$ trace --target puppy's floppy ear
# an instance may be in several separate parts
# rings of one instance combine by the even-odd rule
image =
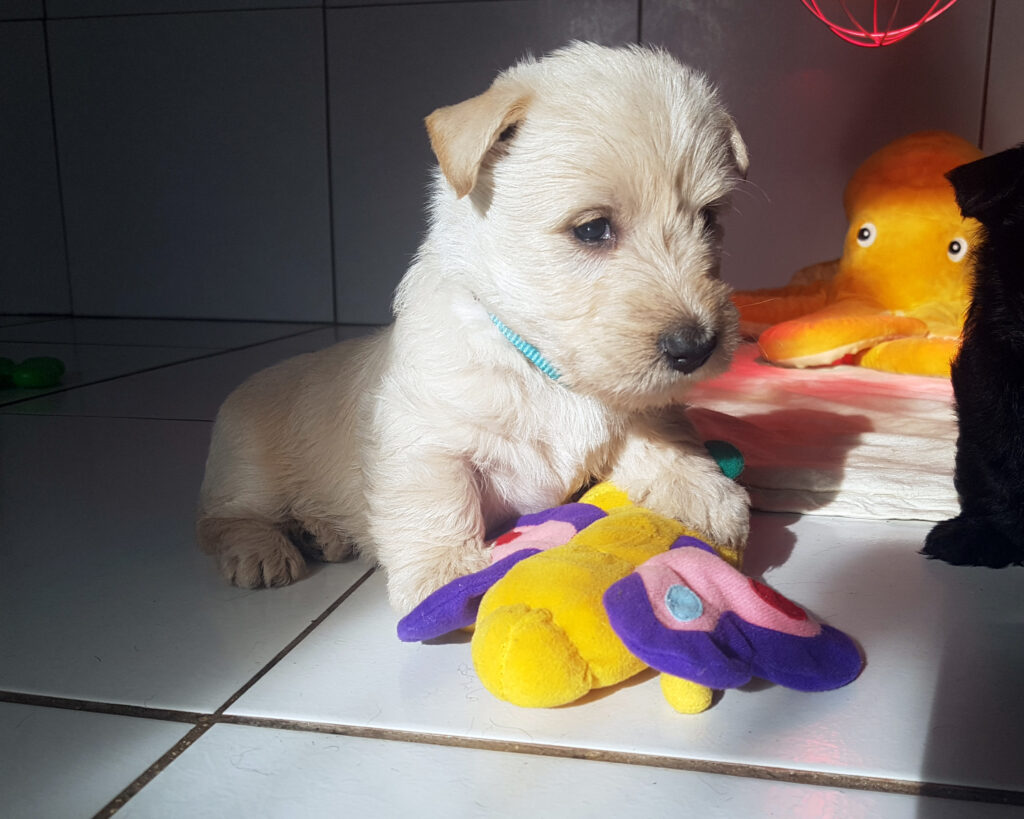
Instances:
[[[445,177],[460,199],[470,193],[476,184],[478,172],[487,153],[506,129],[521,120],[529,104],[530,94],[520,85],[499,79],[484,93],[458,104],[437,109],[426,118],[426,125],[432,148]]]
[[[1014,148],[959,166],[945,175],[955,189],[956,199],[963,216],[976,219],[984,224],[993,224],[1001,221],[1008,206],[1013,208],[1013,198],[1024,196],[1024,143]]]
[[[746,179],[749,163],[749,157],[747,148],[733,119],[727,116],[726,118],[728,127],[729,139],[731,151],[735,162],[738,174],[742,179]]]

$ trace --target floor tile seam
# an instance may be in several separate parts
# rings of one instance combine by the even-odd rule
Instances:
[[[192,725],[188,733],[138,776],[116,796],[94,815],[94,819],[112,816],[186,751],[213,726],[223,721],[223,713],[297,646],[375,572],[375,568],[370,568],[239,689],[211,714],[71,699],[4,691],[0,691],[0,702],[7,702],[140,718],[187,723]]]
[[[198,721],[188,733],[124,789],[95,815],[94,819],[112,816],[186,751],[213,726],[223,721],[224,712],[262,678],[298,645],[374,573],[375,569],[370,568],[316,618],[217,709],[210,715],[199,715]]]
[[[0,340],[0,345],[25,345],[48,346],[112,348],[172,349],[191,350],[223,351],[225,347],[217,346],[175,343],[168,344],[131,342],[123,341],[84,341],[72,339],[64,340],[57,340],[4,338]]]
[[[132,798],[151,782],[172,763],[190,748],[213,726],[213,722],[203,722],[192,727],[188,733],[163,754],[109,802],[94,815],[94,819],[113,816]]]
[[[309,323],[302,329],[288,332],[282,335],[237,346],[231,346],[191,343],[164,343],[129,341],[89,341],[77,339],[56,339],[4,338],[0,339],[0,344],[40,345],[86,347],[104,347],[141,348],[146,349],[157,348],[191,350],[205,350],[213,352],[228,352],[265,343],[269,343],[316,331],[340,326],[333,323]],[[45,322],[32,322],[28,324],[0,325],[0,333],[11,330]],[[231,324],[231,321],[219,321],[215,323]],[[122,319],[111,319],[111,321],[118,321]],[[124,319],[130,321],[139,319]]]
[[[308,2],[296,6],[284,5],[274,5],[250,7],[230,7],[206,9],[155,11],[137,11],[115,12],[92,14],[79,14],[55,16],[51,15],[45,18],[49,22],[117,19],[122,18],[178,17],[193,15],[203,15],[230,14],[248,12],[279,12],[320,10],[322,0],[308,0]],[[28,19],[42,19],[37,17]]]
[[[820,787],[829,787],[962,801],[1024,806],[1024,791],[958,785],[947,783],[863,776],[696,758],[687,758],[506,740],[487,739],[346,724],[244,715],[227,715],[222,712],[263,675],[259,674],[215,713],[206,713],[39,695],[0,690],[0,702],[188,724],[192,726],[189,732],[100,811],[96,816],[110,816],[215,725],[234,725],[295,732],[324,734],[540,756],[611,762],[620,764],[696,772]],[[343,601],[344,595],[330,607],[332,612]],[[287,653],[283,651],[272,663],[279,661]]]
[[[304,325],[331,326],[334,322],[327,320],[289,319],[229,318],[226,317],[210,318],[191,316],[161,316],[134,314],[128,315],[115,315],[95,313],[53,314],[34,314],[0,313],[0,317],[21,317],[25,316],[42,321],[74,321],[78,320],[120,322],[143,322],[166,323],[232,324],[239,325],[245,324],[270,326],[279,325]],[[125,12],[124,16],[147,16],[143,13]],[[168,12],[172,14],[189,13],[187,12]]]
[[[325,327],[315,327],[310,329],[249,344],[228,348],[212,349],[206,354],[193,356],[116,375],[70,386],[48,390],[39,394],[9,401],[0,400],[0,408],[12,406],[47,397],[76,390],[81,388],[107,384],[126,378],[185,364],[196,362],[235,352],[246,350],[314,332]],[[137,345],[120,345],[124,346],[139,346]]]
[[[14,704],[117,716],[194,724],[209,720],[212,716],[212,712],[203,712],[135,705],[124,703],[64,697],[9,690],[0,690],[0,703]]]
[[[158,417],[139,415],[94,414],[58,412],[17,412],[8,408],[18,404],[13,403],[5,405],[0,403],[0,416],[24,418],[75,419],[130,421],[136,421],[160,423],[193,423],[211,425],[215,422],[213,418],[165,417]]]
[[[302,335],[337,326],[330,323],[311,324],[299,330],[291,330],[282,335],[243,343],[238,345],[228,344],[201,344],[193,342],[183,343],[167,343],[128,341],[108,341],[72,339],[56,339],[0,338],[0,344],[38,345],[82,347],[122,348],[202,350],[212,353],[231,352]],[[0,332],[11,328],[29,326],[20,324],[4,327],[0,326]]]
[[[357,725],[241,715],[228,715],[223,713],[232,700],[212,714],[0,691],[0,702],[191,724],[190,731],[117,795],[96,816],[111,816],[215,725],[232,725],[306,733],[312,733],[537,756],[585,760],[711,774],[818,787],[827,787],[972,802],[1024,806],[1024,792],[926,781],[915,781],[731,762],[693,757],[686,758],[538,743],[467,737],[449,734],[437,734]],[[260,674],[241,689],[241,693],[257,681]],[[331,606],[332,611],[343,598]]]
[[[24,316],[17,314],[0,314],[0,319],[7,318],[25,319],[9,324],[4,324],[0,323],[0,330],[16,327],[21,327],[30,324],[39,324],[69,318],[64,315],[40,316]]]
[[[126,378],[176,366],[215,357],[235,350],[213,350],[206,354],[193,356],[120,374],[53,389],[48,389],[38,394],[8,401],[0,400],[0,407],[7,406],[12,406],[59,394],[70,392],[86,387],[91,387],[114,382]]]
[[[371,567],[357,579],[335,600],[330,604],[272,658],[266,663],[246,682],[238,689],[218,708],[213,713],[213,718],[218,719],[236,702],[265,676],[308,637],[362,585],[375,573],[375,567]]]
[[[487,751],[612,763],[711,774],[820,787],[827,787],[964,801],[1024,806],[1024,791],[882,777],[878,777],[691,757],[678,757],[514,740],[491,739],[348,724],[243,715],[221,714],[212,719],[212,724],[241,726],[306,733],[313,733]]]
[[[80,14],[55,16],[48,14],[45,18],[39,17],[19,18],[17,19],[38,20],[44,19],[48,22],[75,21],[103,19],[163,17],[176,17],[194,15],[232,14],[258,12],[272,12],[317,11],[324,8],[329,11],[346,11],[352,9],[379,8],[370,2],[352,5],[331,5],[330,0],[309,0],[299,5],[272,5],[249,8],[227,7],[223,8],[182,10],[113,12],[94,14]],[[417,0],[396,0],[388,5],[402,6],[415,5]],[[478,2],[478,0],[446,0],[447,4],[456,5]]]
[[[192,711],[181,709],[162,708],[126,703],[56,696],[22,691],[0,689],[0,703],[15,704],[154,720],[195,724],[211,724],[307,637],[360,586],[374,573],[375,568],[370,568],[314,619],[295,637],[217,708],[210,711]]]
[[[312,327],[353,326],[365,326],[361,324],[351,322],[341,323],[329,320],[278,319],[230,318],[198,318],[194,316],[109,315],[84,313],[74,314],[34,314],[0,313],[0,319],[7,318],[27,319],[13,326],[19,326],[25,323],[42,323],[47,322],[85,320],[92,321],[127,322],[185,323],[240,325],[246,324],[266,326],[285,325],[304,325]],[[127,13],[124,16],[146,16],[145,14]],[[190,12],[168,12],[172,14],[181,14]]]

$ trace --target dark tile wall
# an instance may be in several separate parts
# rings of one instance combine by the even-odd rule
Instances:
[[[741,287],[783,283],[796,268],[838,254],[843,226],[841,188],[856,162],[902,131],[947,127],[994,150],[1021,140],[1024,73],[1016,45],[1024,35],[1024,16],[1015,0],[975,0],[959,4],[899,45],[880,50],[857,49],[836,39],[795,0],[757,4],[718,0],[316,0],[0,0],[0,312],[379,323],[388,319],[391,294],[425,230],[423,208],[432,159],[421,120],[432,109],[482,91],[496,72],[529,51],[538,55],[571,39],[662,44],[715,79],[746,136],[754,164],[727,225],[725,276]]]

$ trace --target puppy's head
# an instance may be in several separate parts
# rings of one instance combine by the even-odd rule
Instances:
[[[540,61],[528,61],[507,71],[481,96],[434,112],[426,122],[444,180],[434,200],[434,232],[446,232],[436,240],[459,250],[458,274],[484,307],[538,349],[562,373],[566,385],[622,410],[637,410],[678,400],[690,383],[726,370],[737,340],[737,316],[719,272],[721,234],[718,219],[732,188],[746,172],[747,152],[735,126],[706,80],[662,52],[638,48],[614,49],[576,43]]]
[[[976,219],[983,224],[989,233],[1006,228],[1021,228],[1024,224],[1024,144],[955,168],[946,175],[954,187],[957,201],[963,216]]]

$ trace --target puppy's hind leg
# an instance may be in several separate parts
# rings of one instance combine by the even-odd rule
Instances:
[[[196,536],[202,550],[216,558],[220,572],[229,582],[244,588],[285,585],[304,576],[306,568],[303,556],[288,535],[291,524],[287,498],[293,494],[286,479],[287,471],[282,465],[281,447],[274,433],[285,424],[283,418],[267,410],[275,405],[266,397],[259,394],[265,381],[258,377],[236,390],[221,407],[212,432],[210,448],[200,494]]]
[[[254,588],[286,585],[306,575],[306,563],[300,551],[286,534],[280,523],[253,517],[213,517],[203,515],[197,521],[197,538],[202,549],[216,557],[221,574],[230,582],[242,588]]]
[[[302,516],[295,524],[290,533],[291,538],[296,544],[304,556],[308,559],[326,562],[341,562],[351,557],[355,550],[354,540],[347,534],[338,521],[327,518]]]

